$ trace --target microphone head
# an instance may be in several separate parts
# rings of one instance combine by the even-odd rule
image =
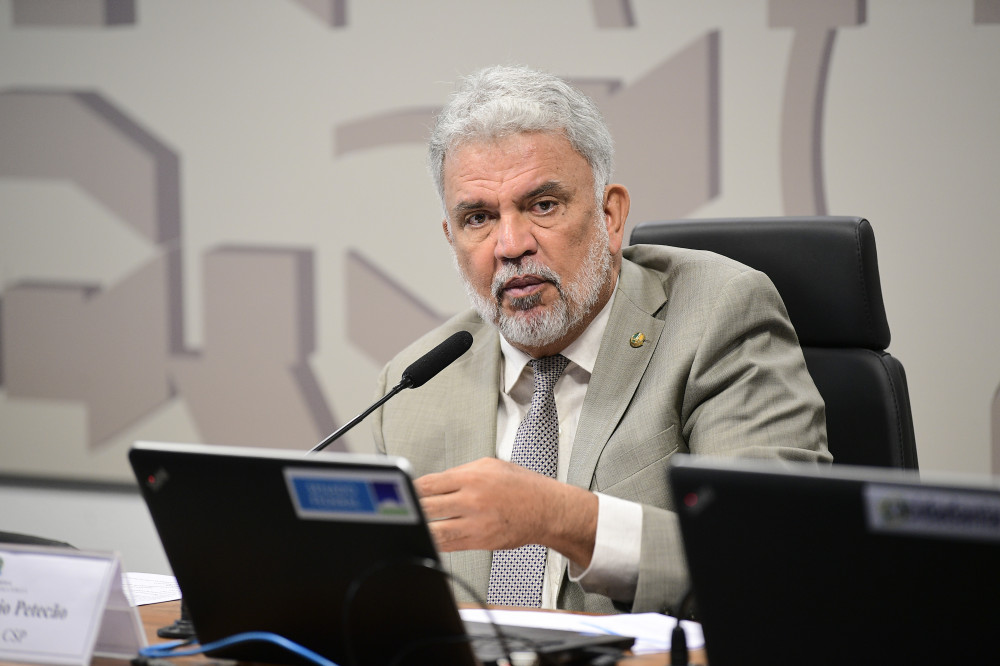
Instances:
[[[402,372],[401,384],[408,388],[416,388],[421,386],[462,355],[472,346],[473,336],[467,331],[460,331],[455,333],[413,363]]]

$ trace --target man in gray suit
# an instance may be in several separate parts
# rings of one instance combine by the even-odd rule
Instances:
[[[622,247],[630,194],[611,181],[614,144],[593,101],[558,78],[520,67],[495,67],[468,77],[439,117],[430,141],[430,166],[446,213],[442,226],[474,308],[450,320],[400,353],[381,373],[382,394],[408,365],[455,331],[468,330],[475,340],[469,352],[420,389],[403,393],[376,412],[374,427],[377,449],[412,461],[420,500],[445,565],[477,595],[492,601],[532,598],[527,604],[597,612],[656,611],[676,606],[687,591],[686,567],[666,471],[673,453],[828,462],[823,403],[810,378],[781,299],[765,275],[715,254],[655,246]],[[536,449],[551,438],[552,460],[547,472],[535,466]],[[555,390],[533,384],[556,361]],[[473,599],[462,586],[455,587],[459,599]]]

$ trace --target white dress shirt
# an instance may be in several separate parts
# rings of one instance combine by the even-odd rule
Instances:
[[[581,584],[586,591],[599,593],[619,601],[630,601],[634,598],[640,557],[642,510],[639,504],[598,493],[599,509],[595,548],[590,565],[585,571],[570,563],[570,578]],[[581,336],[560,353],[571,361],[555,386],[554,392],[559,422],[559,445],[557,479],[565,483],[577,428],[587,390],[614,299],[613,296]],[[497,458],[510,461],[516,432],[530,405],[534,382],[529,356],[512,346],[501,336],[502,363],[500,392],[497,416]],[[559,588],[567,562],[566,557],[549,548],[543,584],[542,608],[555,608]]]

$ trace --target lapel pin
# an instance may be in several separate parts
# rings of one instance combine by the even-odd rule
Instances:
[[[645,341],[646,337],[643,332],[637,332],[630,337],[629,344],[634,348],[642,347]]]

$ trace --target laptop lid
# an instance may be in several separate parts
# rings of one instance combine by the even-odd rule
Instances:
[[[471,627],[462,622],[413,488],[408,461],[401,458],[332,452],[310,454],[286,450],[137,442],[128,456],[202,645],[248,631],[272,631],[342,664],[473,664],[494,661],[503,654],[490,627]],[[510,649],[536,648],[545,663],[569,663],[575,657],[600,648],[628,649],[634,640],[626,637],[578,634],[572,632],[504,627]],[[289,652],[259,643],[215,651],[211,654],[245,661],[290,662]]]
[[[830,664],[861,663],[948,663],[960,657],[982,658],[995,652],[993,636],[1000,619],[1000,486],[990,481],[930,481],[900,470],[837,466],[822,468],[679,456],[669,472],[693,586],[697,618],[703,623],[709,662],[714,666],[786,663]]]
[[[413,651],[402,663],[421,663],[421,645],[434,645],[438,657],[457,664],[476,664],[446,578],[437,569],[438,559],[403,459],[327,452],[310,455],[292,451],[137,442],[128,456],[201,643],[207,643],[250,630],[278,633],[339,663],[388,663]],[[290,653],[260,643],[212,653],[234,659],[289,663]]]

